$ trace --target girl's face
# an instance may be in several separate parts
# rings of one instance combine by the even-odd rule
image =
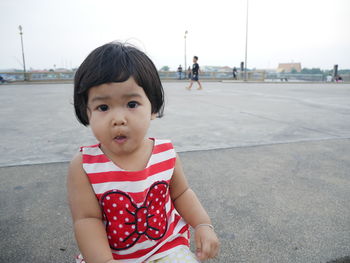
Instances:
[[[101,144],[102,148],[107,155],[118,155],[129,154],[145,146],[146,141],[145,137],[147,133],[151,120],[155,118],[156,114],[151,114],[151,104],[143,89],[130,77],[127,81],[118,83],[108,83],[99,85],[91,88],[88,94],[88,114],[90,126],[96,138]]]

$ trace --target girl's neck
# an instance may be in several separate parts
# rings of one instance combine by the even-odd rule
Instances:
[[[118,155],[111,153],[105,148],[101,145],[101,149],[104,154],[117,166],[122,169],[128,171],[139,171],[145,169],[151,157],[153,151],[154,143],[154,139],[145,138],[144,139],[141,145],[134,151],[128,154],[122,154]]]

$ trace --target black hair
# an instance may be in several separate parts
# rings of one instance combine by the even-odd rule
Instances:
[[[76,71],[74,79],[74,106],[77,119],[85,126],[89,125],[89,121],[87,113],[88,92],[92,87],[107,83],[118,82],[123,82],[133,77],[138,86],[142,87],[151,103],[151,109],[152,113],[157,113],[158,117],[162,117],[164,108],[164,92],[156,67],[147,55],[135,47],[128,44],[124,44],[119,42],[111,42],[97,48],[90,53]]]
[[[198,60],[198,56],[194,56],[194,59]]]

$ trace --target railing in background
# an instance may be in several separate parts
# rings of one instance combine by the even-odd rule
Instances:
[[[318,74],[280,73],[271,73],[264,71],[247,71],[248,81],[284,82],[286,81],[291,82],[325,82],[327,76],[322,74]],[[72,81],[74,77],[75,72],[70,71],[64,72],[55,72],[50,71],[46,72],[30,72],[26,73],[27,81],[34,81],[38,82],[43,81]],[[233,80],[233,76],[231,72],[201,72],[199,76],[200,80]],[[0,74],[3,78],[9,82],[24,81],[24,76],[23,72],[0,72]],[[175,71],[160,71],[159,73],[161,80],[175,80],[179,79],[179,74]],[[350,82],[350,74],[341,74],[343,81]],[[243,81],[243,76],[242,72],[237,72],[237,80]],[[183,80],[185,76],[183,71],[181,78]],[[188,75],[186,75],[186,79],[188,79]]]

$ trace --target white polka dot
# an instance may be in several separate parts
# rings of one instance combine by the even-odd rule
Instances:
[[[163,191],[160,191],[160,194],[163,194]]]
[[[144,226],[147,226],[147,223],[144,223]]]
[[[162,202],[159,202],[159,205],[162,205]]]
[[[165,194],[164,193],[163,198],[165,198]]]
[[[148,211],[144,210],[144,214],[148,213],[146,212]]]
[[[106,205],[104,204],[106,203],[102,202],[102,206]]]
[[[158,231],[154,232],[157,234],[160,232]]]
[[[143,220],[140,218],[138,218],[138,222],[141,222]]]
[[[161,218],[163,218],[163,214],[161,214]]]
[[[129,208],[129,206],[130,205],[126,204],[126,208]]]
[[[154,209],[154,206],[151,206],[151,209]]]
[[[156,184],[155,189],[158,189],[158,186]]]
[[[109,209],[107,209],[107,212],[110,213],[112,211]]]
[[[156,202],[158,202],[159,198],[156,198]]]
[[[108,236],[108,239],[111,239],[111,236]]]
[[[161,226],[161,222],[159,222],[158,225]]]
[[[130,233],[126,231],[125,234],[126,235],[128,236]]]
[[[156,218],[152,221],[156,222],[158,220]]]
[[[125,218],[125,222],[129,222],[129,218]]]
[[[161,212],[158,210],[155,212],[158,214]]]
[[[132,225],[132,229],[135,229],[135,225]]]
[[[125,198],[122,197],[120,197],[119,200],[121,201]]]
[[[117,245],[118,244],[114,243],[114,246],[117,247]]]
[[[122,209],[119,213],[122,214],[123,214],[123,213]]]
[[[123,238],[119,238],[119,241],[123,241]]]
[[[134,241],[136,241],[136,238],[131,239]]]
[[[108,223],[110,227],[112,224],[111,222]]]
[[[121,224],[119,224],[119,228],[122,228],[124,226]]]
[[[117,220],[117,217],[115,216],[112,218],[115,220]]]
[[[110,197],[108,196],[105,198],[108,200],[110,200]]]
[[[113,205],[113,207],[117,207],[117,204],[113,203],[112,207]]]
[[[112,232],[115,234],[117,234],[117,231],[115,230]]]

